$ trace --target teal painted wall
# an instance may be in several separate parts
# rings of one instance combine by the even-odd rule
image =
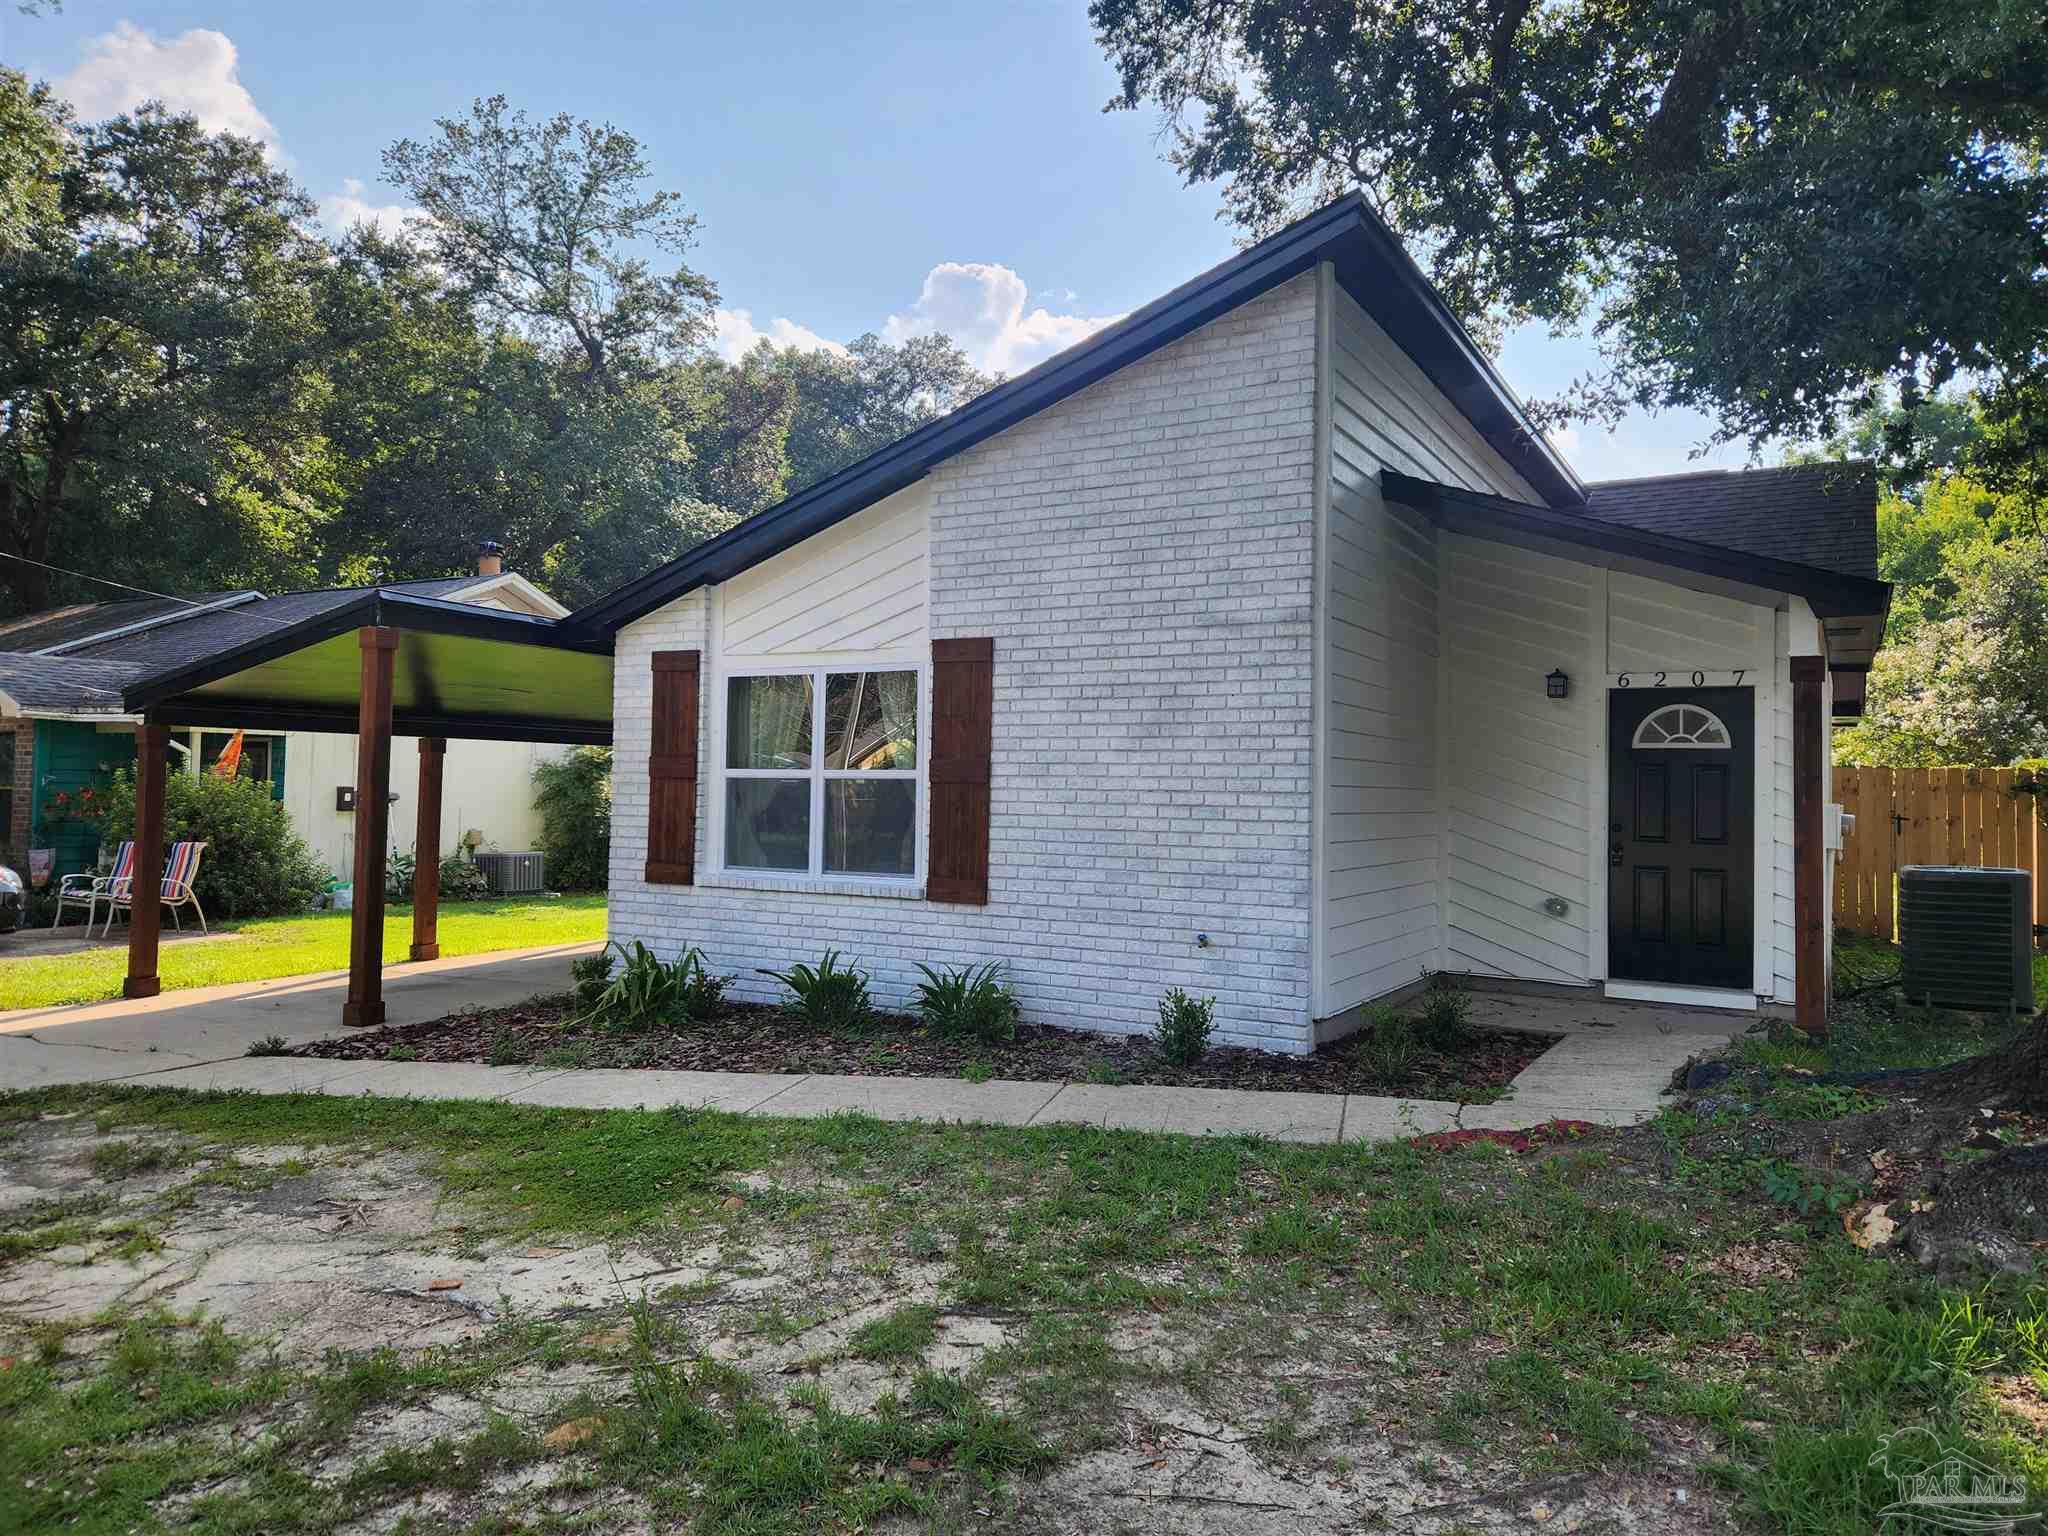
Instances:
[[[60,791],[76,797],[79,790],[88,786],[102,790],[111,784],[115,770],[134,768],[135,744],[129,731],[102,732],[87,724],[45,720],[38,722],[35,735],[32,812],[35,822],[32,845],[55,849],[55,876],[91,868],[97,857],[100,837],[92,824],[74,820],[52,821],[45,809]]]

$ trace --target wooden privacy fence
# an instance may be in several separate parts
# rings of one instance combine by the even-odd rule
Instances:
[[[1833,799],[1855,818],[1854,830],[1846,835],[1835,873],[1834,925],[1890,941],[1896,938],[1896,874],[1911,865],[2023,868],[2032,873],[2036,937],[2048,922],[2048,883],[2042,877],[2048,859],[2048,775],[2013,769],[1844,767],[1833,768]]]

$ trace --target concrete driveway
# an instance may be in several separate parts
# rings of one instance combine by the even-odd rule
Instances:
[[[0,1091],[61,1083],[110,1081],[243,1056],[251,1043],[274,1034],[294,1045],[346,1032],[339,1021],[348,983],[345,970],[261,982],[167,992],[155,998],[0,1012]],[[462,1009],[507,1006],[539,993],[569,990],[571,961],[602,947],[593,943],[503,951],[387,967],[383,976],[388,1024],[421,1023]]]

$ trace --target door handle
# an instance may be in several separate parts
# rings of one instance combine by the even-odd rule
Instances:
[[[1610,867],[1617,868],[1622,867],[1624,860],[1623,844],[1619,842],[1613,842],[1610,848]]]

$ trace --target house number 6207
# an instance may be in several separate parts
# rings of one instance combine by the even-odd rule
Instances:
[[[1674,686],[1670,681],[1673,673],[1661,670],[1646,675],[1650,679],[1643,685],[1654,688]],[[1637,685],[1636,675],[1624,672],[1616,675],[1616,687],[1627,689]],[[1708,674],[1702,670],[1692,670],[1689,675],[1689,684],[1694,687],[1705,686]],[[1734,686],[1742,686],[1747,669],[1734,669],[1731,674]]]

